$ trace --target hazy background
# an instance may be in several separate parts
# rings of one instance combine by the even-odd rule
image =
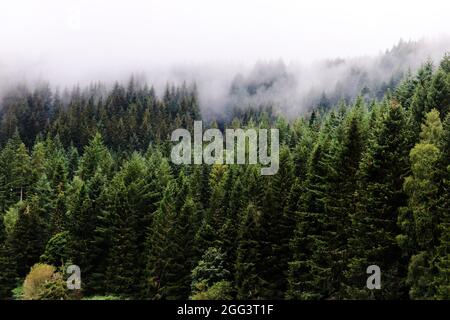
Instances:
[[[19,81],[26,81],[31,84],[38,80],[49,80],[52,86],[70,86],[77,83],[84,84],[99,80],[108,82],[125,79],[133,73],[152,83],[160,90],[168,82],[197,81],[202,108],[219,112],[230,102],[248,103],[247,98],[255,94],[261,99],[275,99],[288,112],[296,113],[321,92],[335,90],[336,84],[356,68],[372,77],[374,73],[382,81],[388,81],[397,70],[415,69],[426,58],[438,59],[450,48],[448,34],[450,27],[450,2],[442,0],[414,1],[368,1],[346,0],[336,1],[244,0],[172,0],[128,1],[96,0],[43,1],[12,0],[0,2],[0,91]],[[386,54],[400,39],[421,41],[406,52],[391,54],[389,64],[380,62]],[[251,91],[238,89],[239,85],[247,87],[255,81],[270,83]],[[329,58],[342,58],[330,64]],[[233,84],[236,90],[230,93]],[[359,85],[351,90],[361,89]]]

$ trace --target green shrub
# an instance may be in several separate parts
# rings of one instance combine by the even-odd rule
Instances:
[[[23,285],[19,285],[21,286],[18,286],[12,290],[14,300],[22,300],[23,298],[24,293],[23,292]]]
[[[206,284],[203,286],[201,285],[197,287],[197,291],[191,298],[191,300],[232,300],[232,296],[233,288],[232,283],[228,281],[222,280],[212,285],[211,287],[207,288]],[[202,289],[207,289],[203,292]]]
[[[44,264],[35,264],[31,269],[28,275],[27,275],[23,284],[23,299],[28,300],[56,300],[67,299],[68,297],[66,285],[61,274],[57,272],[55,266]]]

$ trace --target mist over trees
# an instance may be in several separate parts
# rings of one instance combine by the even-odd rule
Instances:
[[[296,117],[316,107],[327,109],[331,106],[338,104],[340,100],[344,100],[348,103],[352,103],[360,95],[368,102],[372,99],[382,99],[389,89],[395,88],[404,77],[410,77],[426,59],[440,61],[450,44],[450,40],[445,38],[438,41],[423,40],[417,41],[400,41],[390,49],[376,56],[368,56],[353,58],[339,58],[316,62],[307,67],[293,63],[286,65],[283,61],[259,63],[246,73],[240,73],[233,78],[226,104],[234,106],[255,106],[273,104],[285,115],[289,117]]]
[[[280,170],[274,176],[260,176],[259,165],[205,165],[177,166],[170,162],[170,133],[177,128],[192,129],[193,121],[203,119],[196,85],[168,85],[162,95],[157,95],[154,88],[132,79],[125,85],[118,83],[109,89],[101,84],[61,92],[44,85],[31,89],[21,86],[5,95],[2,103],[0,135],[0,297],[4,299],[33,297],[37,299],[76,298],[98,296],[147,299],[450,299],[449,229],[450,197],[450,58],[447,54],[440,62],[425,61],[414,74],[400,74],[388,90],[361,92],[355,99],[332,101],[325,105],[315,104],[311,112],[294,119],[285,118],[274,104],[249,108],[231,108],[229,118],[208,121],[210,127],[276,128],[280,130]],[[82,269],[82,291],[75,294],[62,285],[66,265],[77,264]],[[378,265],[383,273],[381,290],[366,289],[368,265]],[[244,87],[249,94],[275,87],[269,78],[257,76],[264,81],[255,88],[244,79],[233,90],[239,91]],[[36,283],[37,292],[30,291],[30,283]],[[281,76],[287,84],[291,77]]]
[[[199,107],[205,120],[231,121],[234,115],[234,109],[258,108],[272,106],[276,113],[280,113],[290,119],[306,114],[318,106],[325,109],[337,104],[342,99],[351,104],[361,94],[367,103],[373,98],[382,99],[389,89],[395,88],[403,78],[413,75],[425,60],[439,61],[450,46],[450,38],[442,37],[435,39],[424,39],[416,41],[400,41],[390,49],[375,55],[355,57],[343,57],[306,63],[300,55],[295,61],[273,60],[262,60],[253,65],[244,65],[215,63],[174,65],[168,68],[150,63],[127,68],[123,72],[120,65],[112,64],[99,70],[95,64],[88,63],[81,69],[96,70],[83,76],[74,77],[70,71],[73,66],[56,66],[50,62],[28,65],[22,70],[19,66],[14,68],[0,59],[0,97],[4,97],[9,92],[16,89],[17,83],[22,83],[32,90],[48,81],[53,91],[59,87],[61,96],[66,90],[70,91],[79,84],[80,88],[96,87],[101,83],[98,94],[104,97],[107,91],[113,90],[116,81],[127,84],[132,71],[135,83],[152,84],[156,96],[163,97],[168,83],[177,86],[196,83]]]

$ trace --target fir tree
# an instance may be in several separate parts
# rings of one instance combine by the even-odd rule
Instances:
[[[190,271],[193,266],[194,251],[192,250],[192,246],[194,239],[194,234],[191,229],[191,219],[195,209],[195,205],[191,198],[186,199],[187,185],[185,175],[181,172],[179,177],[175,180],[170,182],[165,190],[163,198],[153,220],[152,227],[149,233],[148,245],[147,276],[147,298],[162,299],[185,299],[189,296],[190,288]]]
[[[265,288],[267,288],[267,284],[264,280],[262,273],[262,261],[264,258],[261,254],[263,245],[264,234],[261,225],[261,212],[254,204],[249,203],[244,213],[244,219],[239,231],[239,244],[237,253],[236,270],[236,286],[238,299],[255,299],[262,298],[266,296]]]
[[[408,149],[408,141],[405,135],[406,120],[403,108],[392,101],[381,115],[380,124],[374,128],[374,132],[369,140],[367,150],[364,154],[360,165],[358,199],[358,207],[355,214],[352,218],[352,225],[353,233],[349,241],[352,251],[347,275],[348,295],[352,298],[400,299],[406,297],[407,291],[405,286],[406,262],[396,241],[395,237],[400,232],[396,223],[400,208],[406,205],[406,197],[402,188],[404,178],[408,171],[409,165],[407,155]],[[363,289],[366,282],[366,268],[371,265],[379,265],[384,278],[381,290],[373,290]]]

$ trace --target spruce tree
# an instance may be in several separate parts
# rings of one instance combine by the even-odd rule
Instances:
[[[263,277],[268,286],[265,298],[279,299],[283,298],[287,287],[286,276],[290,257],[289,242],[292,236],[295,220],[293,214],[285,209],[286,207],[289,195],[288,191],[293,182],[293,174],[294,166],[292,161],[292,157],[287,147],[283,146],[280,151],[279,170],[274,176],[268,176],[267,187],[265,191],[264,200],[262,211],[261,226],[267,236],[266,241],[266,245],[261,247],[262,251],[260,253],[264,258],[262,268],[265,271]]]
[[[316,277],[324,276],[322,283],[327,284],[327,291],[326,298],[341,299],[345,297],[345,289],[343,285],[349,257],[349,249],[348,238],[352,232],[351,225],[351,217],[356,213],[355,199],[357,192],[357,174],[365,143],[365,129],[363,115],[363,107],[356,105],[343,124],[342,139],[335,139],[333,146],[333,151],[328,159],[328,163],[330,172],[324,199],[324,214],[321,219],[323,228],[323,236],[324,246],[322,250],[313,253],[317,260],[324,262],[320,266],[320,273]]]
[[[424,116],[430,109],[428,105],[428,91],[432,80],[433,72],[433,65],[431,61],[425,62],[417,72],[416,80],[416,84],[414,94],[412,98],[410,107],[413,114],[413,119],[414,119],[417,130],[420,130],[420,125]]]
[[[259,299],[267,297],[266,290],[268,286],[263,277],[262,262],[265,257],[261,254],[264,243],[265,234],[261,227],[261,218],[262,212],[258,207],[250,202],[244,212],[244,219],[240,227],[239,236],[239,244],[237,252],[237,257],[235,270],[236,286],[238,299]]]
[[[346,283],[348,298],[355,298],[398,299],[407,297],[407,292],[405,284],[406,267],[407,263],[395,238],[399,231],[397,220],[400,208],[406,205],[406,196],[402,188],[404,178],[408,172],[409,164],[407,155],[409,147],[407,138],[405,134],[406,121],[403,109],[399,104],[391,101],[380,115],[379,124],[375,126],[369,140],[367,149],[362,158],[359,170],[358,206],[356,212],[352,218],[352,227],[353,231],[349,243],[352,249]],[[364,288],[368,276],[365,270],[371,265],[376,265],[380,267],[382,275],[382,290],[371,290]]]
[[[147,298],[154,299],[185,299],[189,296],[190,290],[190,272],[193,267],[194,251],[192,247],[194,239],[194,233],[191,227],[192,216],[195,211],[195,204],[190,197],[186,198],[187,191],[186,178],[182,171],[177,179],[169,182],[163,196],[158,209],[155,214],[150,231],[149,229],[147,264]]]
[[[431,81],[427,95],[427,104],[428,110],[437,109],[440,113],[443,119],[450,110],[450,72],[446,72],[440,67],[435,73]]]
[[[106,184],[107,180],[101,171],[97,171],[88,181],[82,181],[79,177],[75,177],[72,183],[71,189],[69,190],[70,196],[68,199],[68,218],[70,221],[67,228],[70,233],[70,246],[72,262],[80,267],[84,275],[84,289],[88,294],[91,289],[90,276],[93,272],[95,255],[96,241],[96,236],[95,232],[98,222],[101,209],[104,205],[104,201],[102,193]]]
[[[288,272],[288,285],[286,297],[292,299],[319,299],[328,295],[327,282],[328,275],[323,272],[328,272],[324,268],[326,257],[320,253],[324,251],[326,244],[323,233],[324,227],[325,197],[327,189],[327,180],[330,173],[328,159],[332,150],[332,136],[335,134],[340,122],[335,113],[333,111],[327,118],[309,157],[305,183],[304,184],[304,192],[300,197],[296,215],[297,222],[290,245],[292,252],[292,259],[289,263]]]
[[[111,172],[113,161],[111,155],[109,151],[104,144],[102,136],[98,132],[94,137],[84,149],[84,153],[80,160],[78,169],[77,174],[81,179],[86,180],[94,176],[99,168],[102,172],[102,173],[108,176]]]
[[[226,209],[225,216],[225,221],[220,230],[219,234],[221,249],[225,254],[226,258],[224,261],[226,269],[233,273],[237,256],[238,238],[239,227],[242,219],[243,197],[242,193],[244,188],[242,184],[242,180],[239,175],[240,173],[239,166],[230,166],[227,171],[225,185],[225,197],[224,197]]]
[[[145,259],[140,259],[141,254],[145,249],[145,239],[147,232],[147,228],[151,220],[153,212],[147,210],[149,205],[153,205],[153,195],[147,180],[147,165],[145,159],[135,152],[129,161],[127,161],[113,179],[110,187],[106,196],[108,203],[109,218],[111,223],[109,227],[111,234],[111,250],[109,254],[109,261],[108,272],[112,278],[109,284],[111,290],[115,293],[123,293],[136,296],[140,294],[141,286],[141,281],[144,277],[143,272],[145,265]],[[128,254],[122,255],[121,250],[125,250]],[[122,269],[125,264],[127,270]],[[125,288],[127,282],[129,289]]]
[[[114,192],[112,203],[113,206],[110,218],[112,222],[110,231],[112,235],[111,240],[111,248],[109,252],[108,265],[106,271],[108,292],[116,294],[121,294],[132,297],[139,293],[138,280],[138,252],[135,229],[137,221],[134,213],[129,211],[129,204],[127,196],[127,189],[123,181],[114,179],[111,183],[113,187],[110,191]]]
[[[16,264],[17,272],[19,276],[25,276],[33,265],[39,261],[39,257],[43,251],[48,238],[46,228],[45,220],[39,215],[40,211],[39,200],[37,196],[32,196],[30,200],[23,203],[19,210],[19,214],[18,219],[11,234],[8,237],[7,244],[13,254]]]
[[[14,289],[16,285],[17,280],[16,265],[16,258],[10,246],[10,244],[7,240],[7,234],[3,222],[3,217],[4,216],[0,215],[0,271],[0,299],[2,300],[11,298],[12,294],[12,289]]]

